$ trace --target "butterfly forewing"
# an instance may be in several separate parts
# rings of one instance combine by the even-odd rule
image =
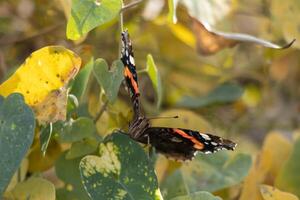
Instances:
[[[124,66],[124,75],[128,89],[129,89],[132,102],[134,109],[136,115],[138,111],[139,113],[139,105],[140,107],[139,98],[139,94],[140,96],[138,85],[138,80],[137,75],[134,58],[133,50],[131,42],[129,35],[127,31],[123,31],[121,35],[122,41],[122,45],[121,60]]]

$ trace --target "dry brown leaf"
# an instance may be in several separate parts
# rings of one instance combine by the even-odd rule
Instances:
[[[201,22],[194,18],[192,18],[192,26],[194,33],[196,37],[196,42],[197,50],[200,54],[207,55],[213,54],[225,48],[232,47],[240,43],[251,43],[263,46],[268,48],[279,49],[283,49],[288,48],[293,44],[295,40],[294,40],[287,44],[283,46],[280,46],[265,40],[257,38],[253,36],[245,34],[235,33],[226,33],[212,30],[210,26],[207,24]]]

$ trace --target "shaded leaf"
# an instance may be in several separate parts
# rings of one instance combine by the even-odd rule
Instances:
[[[189,195],[184,196],[180,196],[170,199],[173,200],[222,200],[222,199],[208,192],[202,191],[198,192],[196,192]]]
[[[76,96],[79,101],[83,101],[81,100],[85,97],[84,96],[90,75],[92,71],[94,65],[94,61],[92,57],[90,60],[78,74],[75,79],[73,83],[72,88],[70,92],[72,94]]]
[[[294,195],[286,192],[281,191],[271,186],[265,185],[261,185],[260,188],[260,190],[264,200],[298,200],[297,196]]]
[[[24,157],[33,141],[35,125],[34,115],[32,111],[24,102],[24,98],[19,94],[10,94],[6,99],[0,98],[0,150],[1,154],[0,165],[0,197],[9,183],[13,175],[20,165],[22,160]]]
[[[179,196],[187,195],[191,193],[203,190],[207,191],[212,192],[232,186],[237,184],[243,180],[246,175],[247,175],[251,165],[251,156],[244,154],[236,154],[233,158],[229,159],[227,152],[219,152],[214,154],[210,155],[201,154],[197,156],[195,160],[183,166],[165,179],[161,185],[164,196],[167,199],[173,198]]]
[[[72,159],[84,156],[85,155],[89,154],[96,151],[97,147],[98,147],[98,143],[95,139],[91,139],[87,138],[88,139],[80,140],[82,141],[73,142],[71,147],[69,151],[67,152],[66,157],[68,159]]]
[[[226,103],[233,102],[239,99],[243,93],[243,88],[238,85],[229,83],[228,83],[217,87],[205,96],[196,98],[186,96],[181,99],[178,104],[179,105],[191,108],[194,108],[207,106],[212,104],[221,103]]]
[[[92,119],[85,117],[80,117],[75,120],[71,119],[68,122],[64,123],[61,127],[56,130],[58,132],[59,136],[59,140],[62,142],[73,142],[82,140],[83,138],[87,138],[93,136],[96,131],[95,125]]]
[[[40,135],[40,143],[42,154],[45,155],[47,149],[51,138],[53,129],[52,128],[52,123],[51,123],[46,126],[47,127],[42,127],[42,129]]]
[[[11,198],[21,200],[29,200],[27,199],[34,200],[42,200],[40,199],[47,200],[55,200],[55,189],[54,185],[50,182],[44,179],[40,178],[33,177],[24,182],[18,183],[11,193],[12,194]]]
[[[35,140],[32,146],[33,146],[28,157],[29,163],[29,167],[28,171],[31,172],[42,172],[51,168],[54,164],[57,158],[58,158],[62,151],[62,149],[59,143],[55,140],[50,140],[47,150],[45,154],[42,153],[41,150],[40,142],[37,140]]]
[[[68,21],[67,26],[67,38],[69,39],[76,40],[96,27],[102,25],[111,21],[118,16],[120,10],[122,6],[122,0],[100,0],[102,1],[94,0],[73,0],[72,3],[71,15]]]
[[[80,163],[80,170],[82,179],[86,190],[92,199],[154,199],[157,188],[157,181],[153,167],[151,162],[149,162],[145,153],[141,147],[126,136],[121,133],[115,133],[107,138],[106,138],[105,142],[100,144],[99,151],[99,156],[87,156],[82,159]]]
[[[147,57],[147,69],[146,69],[151,81],[154,88],[157,94],[157,106],[159,107],[161,103],[162,99],[162,84],[161,80],[160,75],[154,62],[152,55],[148,54]]]
[[[300,165],[300,159],[299,161],[300,153],[300,139],[297,139],[291,154],[279,173],[277,179],[276,177],[275,186],[287,192],[293,193],[299,197],[300,197],[300,192],[299,188],[300,182],[300,176],[296,175],[299,173]]]
[[[81,159],[81,157],[74,159],[66,159],[66,152],[63,152],[57,160],[55,166],[55,170],[57,177],[63,181],[68,185],[65,186],[71,185],[72,190],[66,189],[68,188],[63,188],[59,191],[59,195],[62,200],[69,199],[67,198],[62,198],[65,197],[73,197],[72,200],[88,200],[90,199],[85,191],[81,181],[79,167],[79,163]]]
[[[196,19],[192,18],[193,24],[193,28],[196,38],[196,43],[198,52],[202,54],[207,55],[215,53],[223,49],[228,47],[232,47],[240,43],[251,43],[263,46],[268,48],[279,49],[283,49],[288,48],[296,41],[294,40],[285,45],[281,46],[278,45],[270,42],[250,35],[237,33],[228,33],[211,30],[213,29],[207,24],[203,22],[201,22]]]
[[[118,94],[119,88],[124,77],[123,76],[123,65],[121,61],[115,61],[112,65],[112,69],[110,70],[105,60],[103,59],[98,59],[95,61],[94,70],[94,74],[98,82],[103,88],[107,97],[108,98],[110,102],[114,102],[116,99]]]
[[[61,46],[47,46],[32,53],[11,77],[0,86],[0,95],[6,96],[14,92],[17,92],[23,94],[26,103],[33,107],[37,118],[41,123],[54,122],[58,120],[65,120],[66,101],[67,91],[66,86],[68,83],[77,73],[81,64],[81,59],[71,51]]]

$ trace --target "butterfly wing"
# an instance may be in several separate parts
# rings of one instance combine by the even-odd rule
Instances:
[[[133,50],[131,42],[129,35],[127,31],[123,31],[121,35],[122,40],[122,44],[121,61],[123,62],[124,68],[124,75],[126,82],[127,86],[129,89],[135,113],[139,111],[140,104],[139,101],[139,94],[140,96],[138,85],[138,81],[135,63],[134,58]]]
[[[146,129],[138,141],[145,144],[149,143],[159,152],[166,155],[166,156],[174,158],[178,160],[191,160],[199,151],[207,154],[210,153],[214,153],[220,150],[226,149],[227,150],[234,150],[236,144],[231,141],[214,135],[201,133],[200,132],[186,129],[173,128],[155,127],[151,127]]]

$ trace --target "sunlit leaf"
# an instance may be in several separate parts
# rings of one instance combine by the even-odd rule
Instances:
[[[180,0],[168,0],[168,4],[169,10],[168,17],[169,21],[171,21],[173,23],[177,23],[177,19],[176,12],[177,5],[179,1]]]
[[[190,97],[183,97],[181,101],[177,104],[179,105],[192,108],[208,106],[209,105],[219,103],[228,103],[233,102],[239,99],[243,93],[243,88],[240,86],[236,84],[232,84],[228,83],[229,84],[224,84],[219,86],[213,90],[205,96],[196,98]]]
[[[298,48],[300,47],[300,43],[299,39],[300,35],[299,29],[298,29],[300,21],[300,18],[298,14],[300,11],[299,1],[297,0],[289,0],[282,3],[282,1],[278,0],[274,0],[270,1],[270,12],[272,21],[275,27],[279,29],[279,30],[275,29],[276,31],[280,31],[286,41],[289,41],[295,38],[297,39],[294,46]]]
[[[166,192],[165,198],[169,199],[178,196],[186,195],[192,193],[202,190],[212,192],[232,186],[237,184],[241,182],[245,177],[247,175],[251,165],[251,156],[244,154],[238,154],[231,158],[230,159],[227,152],[219,152],[212,155],[199,154],[195,160],[184,165],[179,169],[175,171],[172,175],[168,176],[163,182],[161,186],[163,193]]]
[[[23,97],[19,94],[11,94],[5,99],[0,96],[0,150],[1,154],[0,165],[0,197],[9,183],[16,170],[17,170],[29,148],[32,143],[34,135],[35,124],[34,115],[32,111],[24,102]]]
[[[160,106],[162,99],[162,84],[161,80],[160,75],[154,62],[152,55],[148,54],[147,57],[147,69],[146,69],[151,81],[154,88],[157,94],[157,103],[158,107]]]
[[[187,195],[183,196],[179,196],[171,199],[172,200],[223,200],[219,197],[215,196],[208,192],[200,191],[201,192],[197,192]]]
[[[108,99],[113,103],[116,99],[118,94],[119,88],[124,77],[123,76],[123,64],[119,61],[115,61],[112,65],[112,69],[110,70],[105,60],[103,59],[98,59],[95,61],[94,70],[94,75],[95,75],[98,82],[103,88]]]
[[[300,197],[300,192],[299,188],[300,182],[300,176],[296,175],[299,173],[300,166],[300,162],[299,158],[300,154],[300,139],[297,139],[294,145],[293,151],[279,173],[277,179],[276,177],[275,186],[287,192],[289,192],[295,194],[299,197]]]
[[[40,178],[32,177],[26,181],[18,184],[16,186],[12,191],[11,194],[12,194],[11,198],[13,199],[24,200],[30,199],[31,200],[42,200],[40,199],[47,200],[55,200],[55,189],[54,185],[50,182],[44,179]]]
[[[67,28],[67,35],[68,39],[76,40],[96,27],[104,24],[109,22],[118,16],[120,10],[122,6],[122,0],[72,0],[72,6],[71,15],[68,21]]]
[[[82,179],[86,190],[92,199],[154,199],[157,188],[157,181],[152,163],[147,158],[145,153],[141,147],[126,136],[121,133],[115,133],[108,138],[106,138],[105,142],[100,144],[99,149],[99,156],[87,156],[82,159],[80,163],[80,170]]]
[[[0,86],[0,95],[6,96],[14,92],[17,92],[23,94],[26,103],[33,107],[37,118],[41,123],[54,122],[58,120],[65,120],[67,88],[66,87],[70,79],[71,79],[78,73],[81,62],[81,59],[71,51],[61,46],[49,46],[36,51],[29,56],[26,60],[10,78],[2,84]]]
[[[92,57],[90,60],[78,74],[75,79],[71,89],[70,93],[75,95],[80,102],[81,102],[84,97],[86,89],[90,75],[92,71],[94,65],[94,61]]]
[[[251,43],[263,46],[268,48],[279,49],[283,49],[288,48],[293,44],[295,40],[292,41],[285,45],[281,46],[278,45],[270,42],[250,35],[237,33],[228,33],[216,31],[212,30],[212,29],[209,25],[204,22],[201,22],[196,19],[192,19],[193,21],[193,27],[194,33],[196,37],[197,49],[199,53],[206,55],[212,54],[217,52],[223,49],[228,47],[232,47],[240,43]]]
[[[265,185],[261,185],[260,188],[260,190],[264,200],[298,200],[297,196],[293,195],[293,194],[281,191],[271,186]]]
[[[234,0],[181,0],[182,4],[186,7],[188,12],[190,16],[204,22],[214,25],[218,22],[222,20],[225,16],[229,14],[233,7]]]
[[[261,152],[257,157],[255,162],[256,164],[252,166],[250,171],[244,182],[243,187],[241,194],[240,200],[245,200],[252,199],[261,200],[262,198],[260,192],[259,184],[264,183],[268,176],[276,177],[280,171],[283,165],[287,160],[290,154],[292,149],[292,145],[290,141],[279,133],[277,131],[268,133],[263,145],[263,148]],[[278,148],[279,145],[282,148]]]

